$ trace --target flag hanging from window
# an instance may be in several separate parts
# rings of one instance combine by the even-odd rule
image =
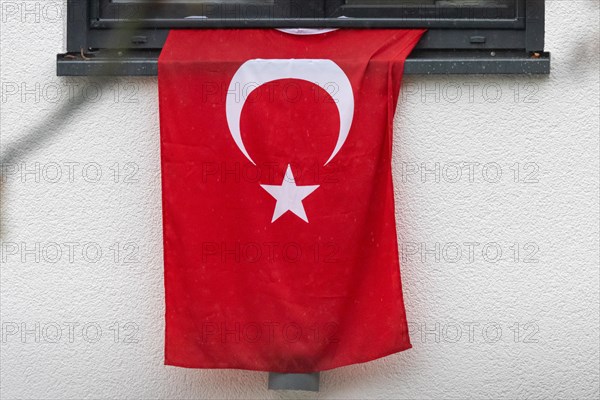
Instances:
[[[400,277],[391,168],[392,123],[399,93],[404,61],[425,31],[388,29],[304,30],[229,29],[225,30],[172,30],[159,58],[159,81],[166,308],[165,364],[195,368],[231,368],[293,373],[314,372],[371,360],[410,348]]]

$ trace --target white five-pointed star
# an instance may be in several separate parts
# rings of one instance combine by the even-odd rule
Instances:
[[[281,185],[261,185],[269,194],[277,200],[272,220],[271,222],[273,222],[286,212],[290,211],[306,222],[308,222],[308,220],[302,201],[304,199],[320,186],[319,185],[301,186],[297,186],[290,165],[288,165]]]

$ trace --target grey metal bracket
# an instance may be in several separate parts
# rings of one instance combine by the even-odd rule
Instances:
[[[442,74],[550,74],[550,53],[545,52],[537,53],[532,53],[516,50],[463,50],[459,51],[449,50],[419,50],[413,52],[405,63],[404,73],[433,75]],[[138,50],[119,53],[112,51],[103,50],[90,54],[70,53],[57,55],[57,76],[156,76],[158,72],[158,62],[159,50]]]
[[[320,373],[316,373],[308,373],[304,374],[300,373],[269,373],[268,384],[268,390],[301,390],[319,392],[319,385]]]

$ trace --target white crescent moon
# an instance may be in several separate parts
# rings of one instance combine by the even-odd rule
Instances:
[[[337,142],[331,155],[324,165],[326,165],[332,160],[342,147],[347,138],[352,123],[354,112],[354,98],[351,84],[345,73],[335,62],[325,59],[255,59],[244,62],[232,77],[226,96],[226,116],[230,132],[237,146],[250,162],[256,164],[247,152],[241,136],[240,125],[241,114],[246,100],[253,91],[262,85],[269,82],[282,79],[296,79],[308,81],[321,87],[331,96],[337,107],[340,118],[340,128]],[[337,91],[332,95],[326,88],[333,84]]]

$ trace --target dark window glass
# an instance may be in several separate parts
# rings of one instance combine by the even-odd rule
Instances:
[[[516,19],[518,15],[517,0],[447,0],[443,1],[429,0],[344,0],[333,12],[333,16],[343,16],[365,18],[375,18],[382,17],[389,18],[452,19]]]

